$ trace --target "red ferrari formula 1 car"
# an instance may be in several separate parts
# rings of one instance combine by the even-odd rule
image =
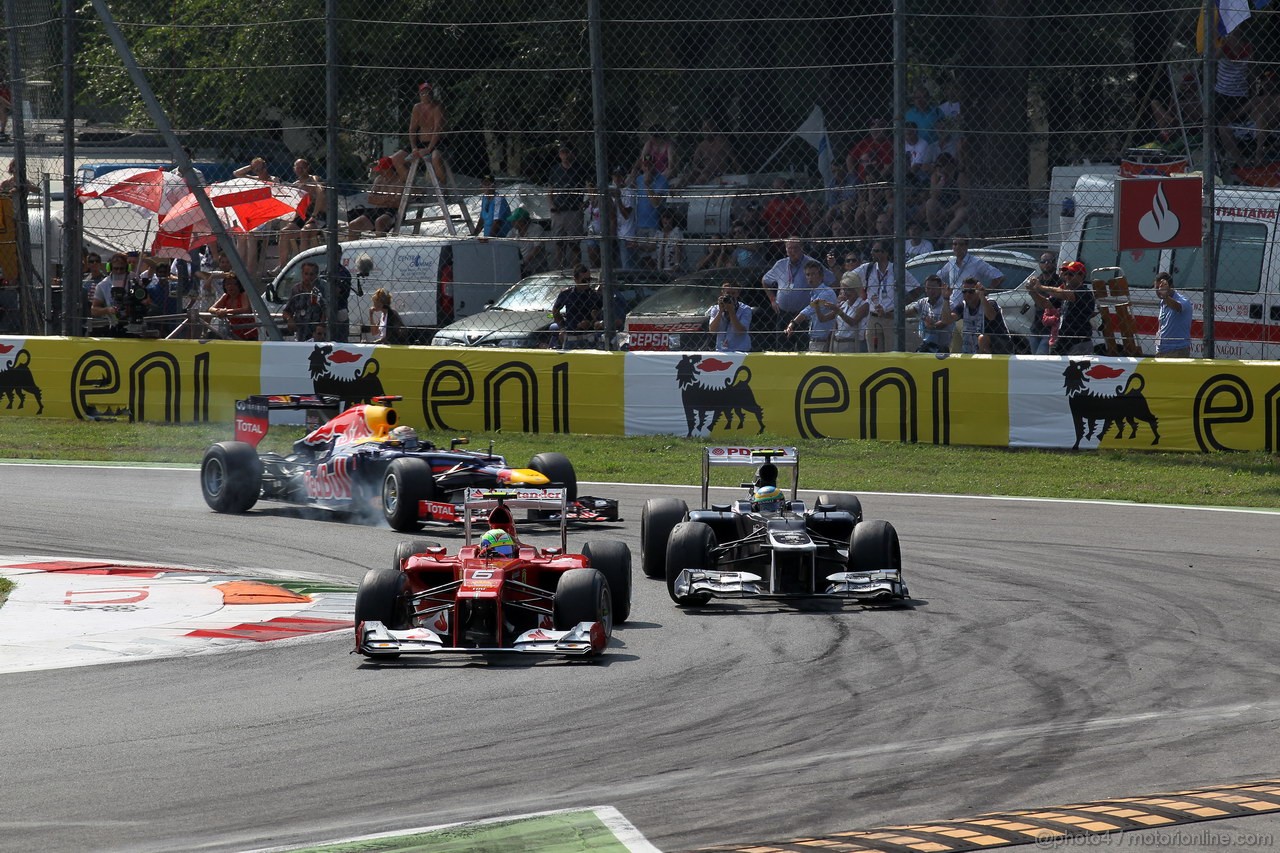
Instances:
[[[564,454],[551,452],[535,454],[527,468],[514,468],[499,454],[458,449],[467,440],[455,439],[447,450],[418,438],[413,428],[401,425],[393,403],[403,398],[385,395],[338,413],[337,397],[314,395],[255,396],[236,403],[235,441],[215,443],[206,450],[201,467],[201,486],[206,503],[217,512],[244,513],[263,498],[351,513],[374,520],[380,515],[394,530],[415,531],[428,521],[455,523],[463,521],[461,494],[468,488],[536,488],[555,485],[566,490],[568,520],[586,522],[619,521],[617,500],[577,495],[576,471]],[[256,450],[269,428],[269,413],[274,410],[295,410],[336,415],[296,442],[288,456]],[[535,510],[537,519],[556,520],[554,511]]]
[[[473,489],[464,496],[464,546],[451,556],[444,547],[423,541],[404,542],[396,549],[393,569],[369,569],[358,588],[355,606],[355,652],[372,659],[396,658],[403,655],[519,653],[575,657],[601,655],[610,640],[613,625],[629,618],[632,582],[630,549],[624,542],[605,540],[585,543],[580,554],[568,554],[564,490],[538,490],[529,494]],[[511,509],[558,511],[560,522],[560,547],[540,547],[519,542]],[[487,521],[474,525],[471,520],[487,510]],[[484,536],[472,534],[483,523]]]

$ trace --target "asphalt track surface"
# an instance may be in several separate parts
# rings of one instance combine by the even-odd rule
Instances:
[[[349,633],[202,656],[0,676],[0,851],[229,851],[585,805],[612,804],[662,850],[772,840],[1280,776],[1280,604],[1275,515],[1149,507],[870,494],[862,497],[867,518],[888,518],[899,530],[914,606],[903,610],[722,604],[696,612],[674,608],[662,583],[636,573],[633,613],[600,663],[469,664],[416,661],[377,666],[350,655]],[[216,516],[202,504],[195,471],[0,466],[0,552],[151,561],[215,568],[269,568],[356,582],[368,567],[389,566],[397,534],[265,503],[246,517]],[[638,555],[639,506],[647,494],[679,494],[696,502],[696,489],[592,487],[622,499],[626,524],[571,533],[573,549],[589,538],[621,535]],[[1252,817],[1201,826],[1244,829],[1280,840],[1280,818]],[[1214,845],[1214,850],[1257,849],[1258,844]],[[448,544],[460,535],[427,533]]]

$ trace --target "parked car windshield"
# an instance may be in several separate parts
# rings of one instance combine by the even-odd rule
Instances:
[[[695,284],[684,282],[677,282],[670,285],[662,287],[653,295],[637,304],[632,312],[642,314],[693,314],[705,312],[717,299],[719,292],[719,285]]]
[[[499,309],[515,311],[551,311],[559,292],[572,284],[572,280],[562,275],[561,274],[532,276],[514,285],[499,298],[493,307]]]
[[[1004,276],[1003,289],[1017,288],[1032,272],[1038,272],[1037,257],[1009,250],[993,251],[976,249],[969,252],[995,267]],[[938,272],[953,256],[951,252],[937,251],[911,258],[907,263],[906,268],[922,285],[928,275]]]

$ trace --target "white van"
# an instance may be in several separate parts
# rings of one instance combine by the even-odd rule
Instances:
[[[459,318],[481,312],[521,277],[518,249],[513,242],[442,236],[389,236],[340,242],[342,266],[351,274],[352,287],[348,304],[349,340],[361,340],[361,326],[368,326],[371,298],[376,289],[385,288],[392,296],[394,306],[408,330],[411,343],[428,343],[435,331]],[[327,270],[327,247],[319,246],[294,255],[267,289],[266,298],[277,312],[301,279],[301,264],[315,261],[323,278]]]
[[[1217,254],[1214,323],[1214,356],[1229,359],[1280,359],[1280,245],[1277,241],[1277,213],[1280,208],[1280,189],[1220,185],[1215,188],[1214,236]],[[1155,354],[1159,304],[1152,286],[1157,271],[1171,272],[1175,287],[1193,302],[1192,356],[1203,356],[1204,264],[1201,248],[1183,248],[1141,252],[1117,252],[1114,202],[1115,176],[1089,174],[1078,177],[1071,196],[1075,214],[1063,217],[1063,239],[1059,260],[1081,260],[1093,279],[1095,269],[1121,267],[1130,285],[1130,305],[1136,320],[1138,342],[1144,354]],[[1111,279],[1109,272],[1096,277]]]

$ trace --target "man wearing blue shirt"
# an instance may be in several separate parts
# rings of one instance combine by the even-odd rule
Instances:
[[[1171,274],[1167,272],[1159,272],[1156,277],[1154,284],[1159,303],[1157,355],[1161,357],[1174,358],[1190,358],[1192,308],[1190,300],[1175,289],[1173,285]]]
[[[511,211],[506,199],[496,194],[496,183],[493,175],[487,173],[481,178],[482,190],[482,199],[479,217],[472,234],[484,237],[505,237],[511,228],[508,221]]]

